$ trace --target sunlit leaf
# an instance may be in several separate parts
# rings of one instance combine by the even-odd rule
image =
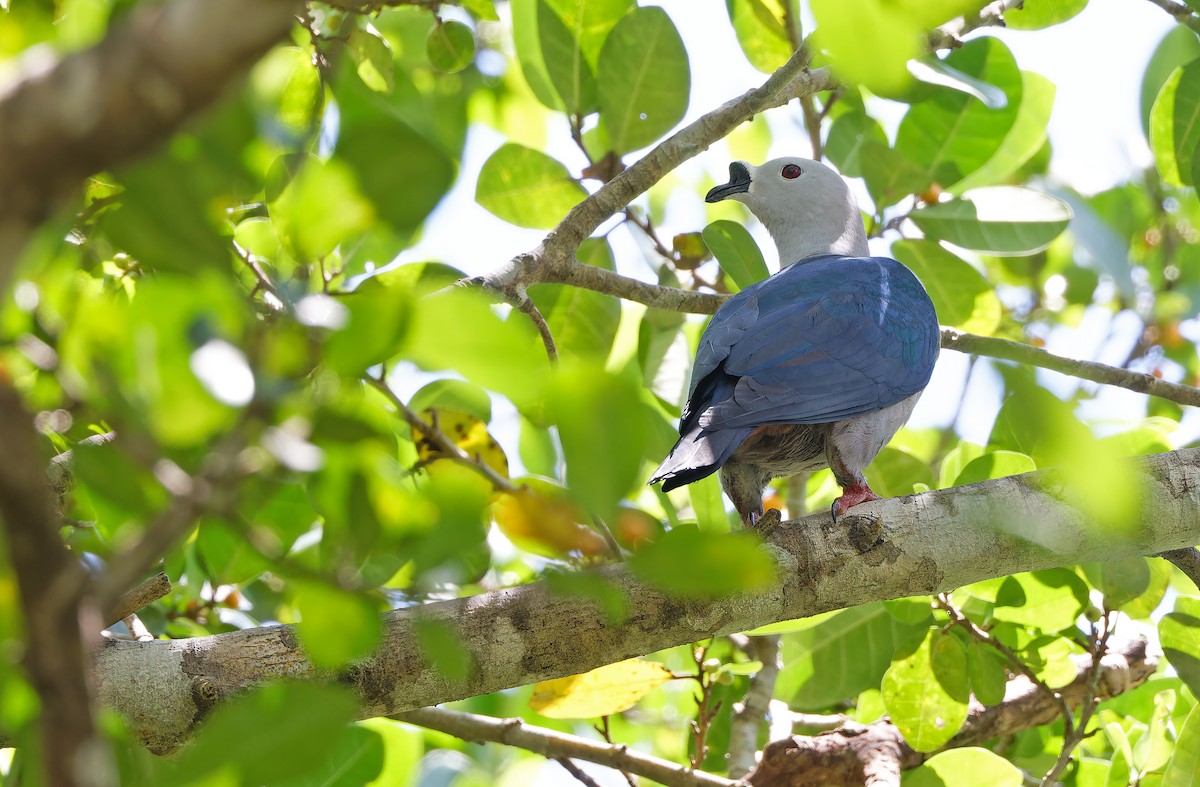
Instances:
[[[922,281],[934,304],[940,324],[961,328],[967,332],[985,335],[993,333],[999,324],[1002,308],[993,288],[977,270],[959,257],[935,242],[918,240],[893,243],[892,253]]]
[[[302,618],[296,630],[307,654],[315,666],[323,668],[336,668],[368,655],[381,640],[381,622],[377,606],[361,595],[314,582],[300,583],[296,601]]]
[[[631,708],[643,697],[655,688],[672,679],[672,672],[660,664],[639,659],[629,659],[592,670],[588,673],[537,683],[529,702],[531,708],[541,714],[550,718],[585,719],[616,714]]]
[[[1085,564],[1081,567],[1089,583],[1103,594],[1106,606],[1115,609],[1140,596],[1150,588],[1151,573],[1148,561],[1141,557],[1136,557],[1114,562]]]
[[[516,493],[504,493],[497,496],[491,507],[496,524],[505,535],[517,545],[531,552],[552,557],[561,557],[571,553],[593,556],[604,554],[608,549],[606,542],[597,532],[584,524],[589,518],[570,498],[564,488],[548,480],[534,477],[524,477],[515,481],[522,489]]]
[[[426,659],[443,678],[455,684],[463,684],[471,674],[473,658],[460,639],[452,626],[444,621],[437,619],[427,619],[418,617],[413,623],[413,631]]]
[[[1200,706],[1192,710],[1179,732],[1176,742],[1173,756],[1168,764],[1162,780],[1163,787],[1194,787],[1200,783]]]
[[[1041,629],[1048,632],[1063,630],[1073,625],[1082,610],[1088,603],[1088,588],[1077,575],[1066,569],[1051,569],[1007,577],[1001,584],[993,614],[996,619]]]
[[[1065,203],[1050,195],[1019,187],[998,186],[976,189],[964,194],[962,198],[923,207],[912,212],[909,217],[928,238],[945,241],[964,248],[997,254],[1027,254],[1044,248],[1064,231],[1071,218],[1071,210]]]
[[[1024,0],[1021,6],[1005,12],[1004,20],[1007,27],[1022,30],[1035,30],[1058,24],[1068,20],[1078,14],[1087,6],[1088,0]]]
[[[750,534],[720,534],[701,531],[692,527],[680,526],[665,533],[654,541],[647,544],[628,561],[631,570],[648,582],[675,596],[691,598],[717,598],[764,587],[775,580],[777,568],[773,559],[761,546],[759,540]]]
[[[559,222],[569,210],[586,196],[586,192],[570,175],[562,164],[544,153],[512,143],[507,143],[494,152],[484,164],[480,174],[475,196],[477,202],[495,215],[518,226],[543,229],[549,229]]]
[[[958,486],[1030,472],[1036,469],[1035,464],[1030,456],[1017,452],[1000,449],[983,454],[966,465],[954,481],[954,485]]]
[[[704,242],[717,259],[721,267],[733,284],[732,291],[737,291],[766,278],[769,274],[762,253],[751,235],[741,223],[721,219],[706,226],[703,231]]]
[[[679,122],[686,112],[690,90],[690,71],[687,51],[670,17],[659,7],[644,7],[635,10],[621,19],[609,35],[600,53],[597,73],[600,115],[613,150],[620,154],[641,148],[655,141]]]
[[[1175,70],[1161,88],[1150,114],[1150,140],[1158,169],[1164,180],[1170,184],[1186,186],[1194,183],[1194,168],[1200,159],[1195,155],[1200,143],[1200,62],[1191,62]]]
[[[426,51],[432,65],[442,72],[453,73],[466,68],[473,60],[476,49],[474,31],[468,26],[459,21],[441,21],[430,30],[427,40]]]
[[[1024,776],[1021,770],[1002,757],[986,749],[975,747],[964,747],[952,749],[935,755],[918,767],[905,773],[904,780],[905,787],[1021,787],[1024,783]]]
[[[1163,651],[1171,665],[1194,693],[1200,691],[1200,618],[1188,613],[1200,610],[1184,607],[1190,611],[1183,611],[1177,602],[1176,610],[1163,616],[1158,625],[1158,631]]]
[[[1143,74],[1140,90],[1140,114],[1143,131],[1149,136],[1150,118],[1153,104],[1164,84],[1177,68],[1188,64],[1200,57],[1200,39],[1194,31],[1184,25],[1173,25],[1163,37],[1151,56]]]
[[[928,635],[911,655],[894,662],[883,678],[881,689],[888,714],[910,746],[919,751],[932,751],[943,745],[958,732],[967,716],[970,693],[965,646],[955,637],[942,633],[936,628],[931,628]]]
[[[769,74],[785,63],[794,50],[788,28],[789,20],[798,19],[799,9],[797,0],[726,0],[726,8],[739,44],[751,64],[757,69]]]
[[[1047,136],[1047,129],[1054,103],[1056,92],[1056,85],[1044,76],[1030,71],[1022,71],[1022,93],[1020,105],[1014,122],[1000,146],[986,163],[970,172],[957,182],[949,185],[949,189],[955,193],[961,193],[974,188],[1001,183],[1009,178],[1038,152],[1045,143]]]

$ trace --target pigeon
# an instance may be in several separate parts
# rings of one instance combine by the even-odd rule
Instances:
[[[746,528],[761,525],[764,515],[762,492],[772,479],[829,467],[844,492],[831,506],[834,521],[860,502],[881,499],[869,487],[863,471],[910,416],[930,378],[939,350],[939,328],[934,306],[918,278],[896,259],[871,256],[860,213],[847,183],[829,167],[809,159],[786,156],[756,167],[739,161],[729,165],[730,181],[708,191],[706,202],[734,199],[745,204],[767,229],[778,247],[781,271],[740,291],[721,306],[700,338],[687,400],[681,413],[680,438],[650,480],[668,491],[719,471],[721,483]]]

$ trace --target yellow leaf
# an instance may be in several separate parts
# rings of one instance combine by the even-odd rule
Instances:
[[[553,718],[577,719],[592,718],[619,713],[635,705],[643,696],[672,678],[672,673],[660,664],[639,659],[630,659],[593,670],[584,674],[538,683],[530,700],[530,707],[545,716]]]
[[[503,477],[508,478],[508,463],[504,451],[488,432],[485,423],[476,417],[460,411],[441,408],[430,408],[421,412],[420,416],[423,421],[436,427],[469,456],[481,460]],[[421,465],[428,466],[447,457],[436,445],[417,430],[413,430],[413,438]]]
[[[492,510],[497,525],[506,537],[525,550],[548,557],[560,557],[571,552],[579,552],[586,556],[601,555],[608,549],[603,537],[579,521],[585,516],[567,496],[565,489],[545,479],[529,477],[518,481],[522,488],[515,494],[500,494],[495,497]]]

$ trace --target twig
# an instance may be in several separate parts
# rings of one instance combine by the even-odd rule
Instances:
[[[684,767],[619,745],[603,743],[528,724],[519,718],[501,719],[430,706],[394,716],[398,720],[443,732],[468,741],[501,743],[534,752],[548,758],[566,757],[593,762],[646,777],[669,787],[736,787],[740,782]]]
[[[165,572],[159,572],[154,576],[142,582],[131,590],[121,595],[111,609],[106,611],[102,618],[109,624],[127,618],[168,594],[172,588],[171,583]]]
[[[528,316],[533,323],[541,338],[550,361],[554,363],[558,361],[558,352],[552,332],[546,320],[528,294],[515,294],[508,298],[509,302],[517,309]]]
[[[1041,780],[1042,787],[1051,787],[1071,762],[1071,754],[1087,735],[1087,726],[1100,700],[1099,689],[1099,680],[1102,662],[1107,650],[1107,643],[1112,632],[1110,612],[1106,609],[1100,621],[1093,625],[1089,649],[1091,657],[1091,663],[1085,673],[1085,687],[1080,706],[1080,717],[1071,730],[1070,734],[1065,734],[1062,748],[1056,762]]]
[[[564,756],[553,758],[576,779],[587,787],[600,787],[600,785],[583,771],[569,758]]]
[[[1071,359],[1013,341],[964,333],[952,328],[942,328],[940,344],[943,348],[1038,366],[1082,379],[1120,387],[1187,405],[1200,407],[1200,389],[1159,379],[1149,374],[1135,372],[1095,362]]]
[[[136,641],[152,641],[156,638],[154,636],[136,614],[130,614],[123,619],[123,621]]]
[[[1159,553],[1157,556],[1167,560],[1181,570],[1196,586],[1200,589],[1200,550],[1194,547]]]
[[[1179,23],[1199,32],[1200,32],[1200,17],[1197,17],[1187,5],[1173,0],[1148,0],[1154,5],[1168,13]]]
[[[1016,653],[978,626],[953,605],[945,593],[934,595],[934,604],[948,614],[953,625],[957,625],[978,641],[991,647],[1005,657],[1014,673],[1024,676],[1041,692],[1058,703],[1064,719],[1065,735],[1070,735],[1073,731],[1073,714],[1063,694],[1053,689],[1040,678]]]
[[[605,715],[600,718],[600,722],[593,727],[601,736],[605,742],[611,745],[617,745],[612,736],[610,726],[610,715]],[[638,787],[638,781],[633,774],[623,769],[620,772],[630,787]]]
[[[450,439],[447,435],[434,425],[427,423],[401,400],[384,380],[368,376],[363,379],[386,396],[404,420],[415,430],[420,432],[428,440],[447,458],[469,467],[488,481],[496,490],[517,494],[521,490],[508,479],[501,475],[485,462],[477,457],[472,457]]]

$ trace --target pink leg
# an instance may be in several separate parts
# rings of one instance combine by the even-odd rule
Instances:
[[[842,495],[833,503],[831,511],[832,516],[835,521],[846,513],[850,508],[863,502],[882,499],[870,489],[869,485],[864,480],[844,487]]]

